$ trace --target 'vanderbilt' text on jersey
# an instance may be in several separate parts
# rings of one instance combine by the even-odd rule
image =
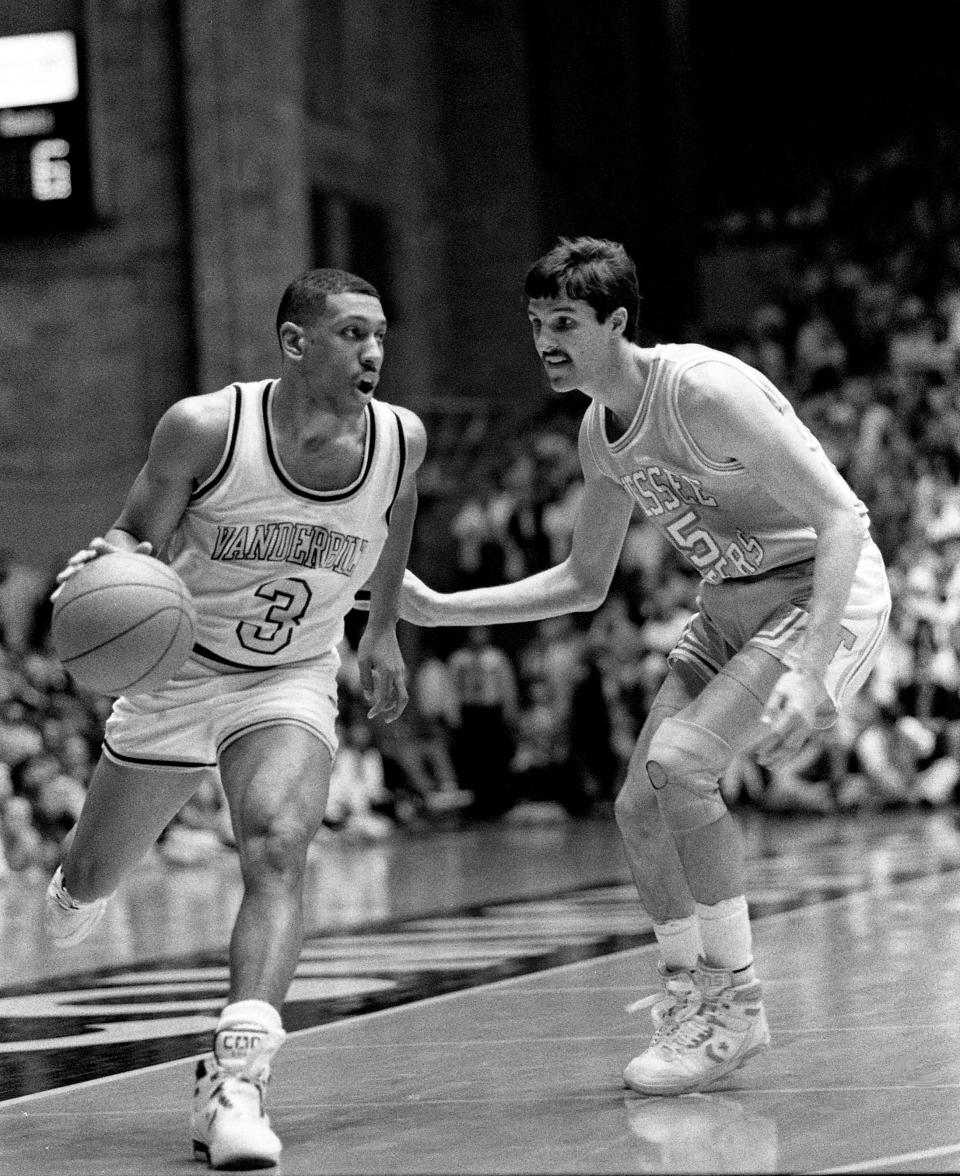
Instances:
[[[336,646],[343,634],[343,618],[376,565],[387,536],[389,516],[404,471],[405,445],[399,417],[388,405],[372,400],[366,407],[366,438],[360,471],[353,483],[337,490],[321,491],[301,486],[282,468],[271,420],[271,401],[276,380],[234,385],[227,444],[217,468],[194,492],[167,549],[168,559],[189,588],[197,609],[199,628],[194,655],[224,671],[271,667],[312,658]]]
[[[737,460],[714,461],[699,448],[682,420],[678,402],[683,379],[692,368],[703,363],[728,365],[760,389],[776,410],[796,429],[799,439],[826,468],[831,462],[815,437],[798,418],[788,400],[761,373],[729,355],[695,344],[662,344],[655,347],[652,368],[639,406],[624,435],[610,440],[604,408],[596,401],[590,403],[583,422],[590,453],[600,471],[620,484],[631,495],[644,514],[708,583],[757,574],[814,557],[817,533],[763,489]],[[851,493],[851,499],[864,522],[865,537],[870,526],[865,505]]]

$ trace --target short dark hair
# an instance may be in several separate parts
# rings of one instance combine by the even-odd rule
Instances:
[[[336,268],[315,268],[305,272],[291,282],[282,296],[277,313],[276,326],[278,337],[282,322],[289,321],[301,323],[319,317],[324,312],[328,295],[347,293],[357,293],[369,295],[380,300],[380,295],[373,285],[357,275]]]
[[[588,303],[595,311],[599,320],[604,322],[612,311],[622,306],[627,310],[626,337],[632,340],[636,338],[639,321],[640,296],[635,264],[622,244],[605,239],[583,236],[573,239],[562,236],[553,247],[530,267],[525,278],[524,292],[527,299],[564,297]]]

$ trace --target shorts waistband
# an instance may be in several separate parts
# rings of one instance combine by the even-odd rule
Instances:
[[[775,577],[798,578],[812,570],[815,560],[812,556],[801,560],[795,561],[767,569],[757,574],[747,576],[727,577],[720,584],[748,584],[757,583]]]

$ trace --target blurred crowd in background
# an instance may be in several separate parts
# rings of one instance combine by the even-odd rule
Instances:
[[[692,323],[676,341],[700,341],[726,349],[765,372],[789,399],[870,510],[873,533],[888,563],[895,606],[882,658],[851,709],[835,727],[811,740],[796,760],[773,774],[745,757],[733,765],[721,784],[728,803],[781,814],[848,812],[902,806],[950,807],[960,800],[960,182],[960,150],[945,136],[933,152],[898,143],[835,178],[796,208],[730,215],[719,228],[732,243],[774,235],[789,242],[794,263],[776,276],[741,331],[717,331]],[[369,839],[470,821],[568,821],[609,810],[649,704],[666,671],[666,656],[695,605],[696,581],[646,520],[635,516],[610,595],[600,610],[525,626],[416,631],[409,660],[411,703],[399,722],[387,726],[366,721],[354,651],[363,618],[353,613],[342,648],[340,741],[327,816],[320,838]],[[458,423],[457,436],[471,438],[471,454],[449,452],[437,437],[423,473],[415,568],[434,587],[452,589],[512,581],[556,563],[567,554],[581,490],[575,435],[586,401],[574,396],[553,404],[519,436],[497,435],[490,415]],[[50,871],[83,801],[110,702],[76,691],[48,644],[52,569],[31,569],[0,553],[0,878],[18,870]],[[212,776],[166,831],[157,851],[170,864],[194,865],[231,848],[232,836],[219,785]]]

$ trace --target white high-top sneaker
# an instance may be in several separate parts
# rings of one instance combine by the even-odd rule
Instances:
[[[701,962],[693,975],[699,994],[698,1007],[678,1018],[661,1034],[656,1034],[649,1047],[629,1063],[624,1072],[624,1082],[637,1092],[650,1095],[677,1095],[706,1089],[743,1064],[751,1057],[769,1047],[770,1035],[762,1002],[762,992],[751,968],[734,980],[731,970],[709,967]]]
[[[217,1030],[213,1054],[198,1061],[191,1122],[194,1158],[207,1160],[211,1168],[261,1168],[277,1165],[282,1146],[272,1127],[263,1105],[270,1074],[270,1062],[286,1034],[272,1032],[257,1024],[234,1024]]]
[[[73,898],[63,884],[62,866],[58,866],[48,885],[44,901],[43,924],[47,935],[60,947],[74,946],[88,937],[98,925],[103,917],[110,896],[82,902]]]
[[[643,998],[627,1007],[627,1012],[633,1013],[649,1007],[654,1027],[654,1032],[649,1046],[657,1044],[671,1031],[677,1021],[696,1011],[700,1003],[700,996],[693,971],[685,968],[670,969],[660,961],[657,966],[662,989],[659,994]]]

